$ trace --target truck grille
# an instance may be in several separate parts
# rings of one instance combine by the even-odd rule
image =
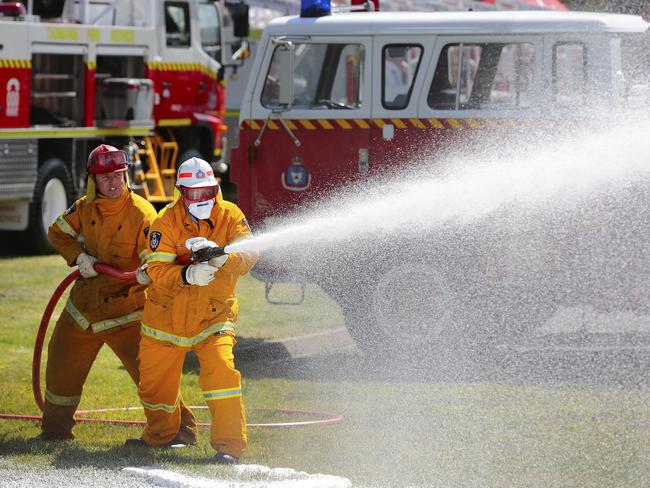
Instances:
[[[0,199],[4,200],[15,199],[32,198],[37,177],[38,155],[37,144],[35,140],[28,139],[24,140],[8,141],[0,143]]]

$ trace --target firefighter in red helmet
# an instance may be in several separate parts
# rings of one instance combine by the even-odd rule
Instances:
[[[151,204],[130,190],[127,175],[129,161],[126,152],[102,143],[90,153],[87,163],[88,178],[86,195],[79,199],[49,226],[48,236],[52,244],[70,266],[77,265],[81,276],[76,280],[64,309],[57,322],[49,343],[46,373],[46,385],[41,438],[49,440],[73,439],[74,414],[80,401],[84,382],[101,347],[106,343],[119,358],[136,385],[139,381],[138,354],[145,286],[139,283],[127,282],[97,272],[93,267],[98,261],[123,271],[133,271],[146,259],[148,231],[157,213]],[[183,421],[173,442],[188,444],[195,443],[196,424],[190,411],[182,405]],[[139,271],[138,279],[144,283],[143,272]]]
[[[151,253],[148,258],[148,272],[153,282],[147,290],[143,317],[140,350],[140,398],[145,408],[147,424],[140,439],[132,439],[127,442],[142,442],[152,446],[168,443],[178,428],[182,415],[177,406],[184,357],[190,350],[196,354],[200,363],[199,383],[211,414],[211,445],[217,451],[216,462],[224,464],[236,463],[245,450],[247,442],[246,423],[242,398],[240,373],[235,369],[233,351],[236,342],[234,328],[238,312],[238,304],[235,289],[239,277],[247,273],[256,261],[257,253],[234,253],[213,258],[205,263],[195,263],[185,266],[176,264],[177,257],[187,257],[189,253],[206,247],[224,246],[252,235],[243,213],[237,206],[223,200],[210,164],[200,158],[190,158],[178,168],[176,200],[164,209],[152,226],[149,239]]]

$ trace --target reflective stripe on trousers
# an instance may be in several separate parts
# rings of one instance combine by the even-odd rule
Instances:
[[[223,332],[234,332],[234,324],[228,322],[224,323],[217,323],[210,326],[205,329],[200,333],[191,337],[186,337],[177,335],[154,328],[142,322],[141,329],[142,335],[146,336],[158,341],[167,342],[181,347],[185,347],[189,348],[198,344],[212,335]]]
[[[93,323],[90,323],[81,312],[76,307],[69,296],[65,306],[65,309],[75,321],[78,326],[84,330],[88,329],[89,327],[96,333],[102,332],[133,322],[140,321],[142,318],[142,311],[137,311],[118,317],[104,320]]]
[[[46,389],[44,395],[46,400],[54,405],[61,406],[73,406],[78,405],[81,399],[81,396],[68,396],[56,395],[52,393]]]

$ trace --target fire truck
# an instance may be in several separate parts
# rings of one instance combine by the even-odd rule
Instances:
[[[605,112],[626,106],[636,92],[647,108],[647,69],[642,74],[625,71],[628,49],[647,35],[648,24],[639,17],[598,13],[529,11],[493,12],[345,12],[314,17],[284,17],[271,21],[261,38],[241,108],[238,146],[232,153],[231,177],[238,187],[238,203],[254,227],[261,228],[285,215],[342,192],[360,182],[389,176],[423,155],[434,161],[503,133],[513,142],[545,130],[545,138],[590,119],[597,106]],[[489,324],[530,330],[549,318],[560,305],[588,300],[598,307],[643,308],[639,301],[631,306],[629,297],[648,292],[648,263],[628,254],[632,268],[646,271],[635,276],[611,268],[576,281],[563,274],[562,263],[580,261],[580,241],[588,235],[596,242],[606,227],[573,225],[583,233],[577,237],[559,236],[532,218],[525,226],[496,235],[487,223],[482,239],[461,226],[443,238],[426,232],[417,240],[391,235],[392,241],[356,253],[339,249],[319,250],[319,260],[302,257],[299,243],[287,259],[263,258],[255,273],[269,283],[285,280],[317,283],[341,305],[349,332],[362,348],[375,352],[381,341],[398,333],[421,345],[457,335],[446,332],[495,335]],[[408,289],[421,298],[395,303],[390,291]],[[556,290],[572,290],[570,295],[557,296]],[[597,280],[604,277],[614,280],[609,286]]]
[[[238,0],[46,0],[24,2],[0,3],[0,186],[0,230],[4,239],[21,242],[21,249],[43,253],[51,250],[47,237],[47,227],[84,189],[86,176],[85,161],[90,150],[101,141],[127,149],[135,162],[131,176],[131,187],[155,204],[172,201],[176,162],[192,156],[200,156],[219,167],[224,134],[225,94],[223,83],[225,68],[236,69],[245,57],[246,46],[242,40],[248,33],[248,6]]]

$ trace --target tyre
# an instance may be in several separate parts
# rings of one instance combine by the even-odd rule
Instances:
[[[71,179],[63,162],[55,157],[44,162],[39,169],[33,197],[29,211],[29,225],[26,231],[26,238],[32,251],[38,254],[48,254],[53,253],[54,249],[48,240],[47,233],[49,225],[62,213],[66,210],[71,203],[72,197],[72,188]]]
[[[197,149],[195,148],[189,148],[184,150],[183,150],[178,159],[177,166],[178,166],[187,160],[193,157],[199,158],[201,159],[205,159],[204,155]]]
[[[552,295],[544,293],[546,287],[532,278],[525,286],[502,283],[498,277],[481,274],[481,266],[472,267],[470,262],[448,260],[401,263],[382,272],[375,273],[375,279],[363,286],[351,287],[335,296],[342,308],[348,331],[358,348],[371,358],[425,361],[434,365],[457,364],[492,365],[511,346],[529,342],[539,327],[557,310]]]
[[[340,300],[349,333],[360,350],[374,358],[389,353],[395,358],[441,358],[468,356],[478,350],[485,352],[492,348],[486,342],[495,336],[494,326],[495,322],[482,306],[476,294],[471,292],[471,287],[463,288],[463,276],[450,276],[439,263],[412,262],[398,265],[378,275],[371,286],[358,290],[349,289],[344,299]]]

